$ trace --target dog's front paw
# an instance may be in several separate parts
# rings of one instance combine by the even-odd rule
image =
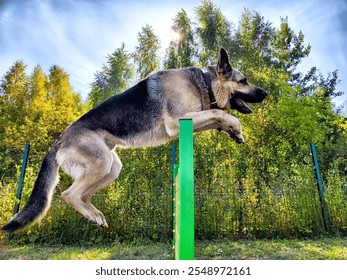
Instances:
[[[234,138],[237,143],[241,144],[245,144],[245,141],[242,135],[241,134],[234,136],[236,138]]]
[[[241,144],[245,144],[245,141],[242,134],[236,133],[232,131],[229,131],[228,133],[230,137],[236,141],[237,143]]]

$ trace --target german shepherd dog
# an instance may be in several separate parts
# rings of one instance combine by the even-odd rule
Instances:
[[[218,54],[217,65],[207,67],[208,71],[204,73],[201,69],[194,67],[155,72],[121,94],[113,96],[91,110],[69,126],[56,141],[44,159],[37,179],[29,199],[22,211],[14,216],[2,229],[11,232],[21,229],[39,218],[44,216],[49,209],[54,190],[59,180],[59,166],[74,180],[72,185],[62,193],[62,199],[89,220],[99,226],[104,227],[108,226],[103,214],[91,204],[91,198],[98,191],[107,186],[117,178],[122,167],[122,163],[114,150],[115,147],[140,147],[160,145],[177,137],[178,133],[178,122],[180,118],[192,119],[194,132],[199,132],[214,129],[225,132],[238,143],[244,143],[241,125],[237,118],[223,111],[231,108],[246,114],[252,112],[245,102],[257,103],[262,101],[267,96],[267,92],[260,88],[249,84],[246,77],[240,72],[232,68],[226,52],[222,47]]]

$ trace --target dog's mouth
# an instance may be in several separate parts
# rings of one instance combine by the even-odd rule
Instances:
[[[230,101],[230,105],[231,109],[235,109],[244,114],[248,114],[253,113],[253,111],[243,100],[239,98],[235,98],[233,97]]]
[[[259,88],[257,88],[251,93],[246,93],[239,91],[235,91],[231,99],[230,100],[230,105],[231,109],[235,109],[244,114],[248,114],[253,113],[253,111],[248,105],[246,102],[251,103],[261,103],[266,97],[268,93],[264,90]]]

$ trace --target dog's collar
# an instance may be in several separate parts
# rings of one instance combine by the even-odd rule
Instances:
[[[211,83],[211,77],[209,73],[207,72],[205,72],[204,75],[204,79],[208,89],[208,94],[210,102],[210,109],[217,109],[219,108],[213,93]]]

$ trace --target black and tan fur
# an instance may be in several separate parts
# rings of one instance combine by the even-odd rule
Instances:
[[[70,205],[89,220],[103,227],[107,227],[107,223],[103,214],[91,204],[91,198],[99,190],[107,186],[117,178],[122,167],[121,162],[114,149],[116,147],[142,147],[159,145],[175,138],[178,134],[178,119],[183,118],[189,118],[193,119],[194,132],[216,129],[225,132],[239,143],[244,143],[241,125],[237,118],[223,111],[229,108],[238,110],[243,113],[250,113],[251,109],[244,102],[261,102],[267,95],[266,91],[254,86],[249,85],[244,75],[239,71],[232,69],[225,49],[220,49],[217,65],[208,67],[208,73],[194,67],[176,70],[161,71],[154,73],[123,93],[114,96],[92,109],[71,125],[67,129],[54,144],[44,159],[42,166],[27,205],[4,226],[4,230],[13,231],[23,228],[38,218],[44,216],[50,206],[51,199],[55,188],[59,180],[59,167],[75,180],[72,185],[62,193],[62,197],[66,203]]]

